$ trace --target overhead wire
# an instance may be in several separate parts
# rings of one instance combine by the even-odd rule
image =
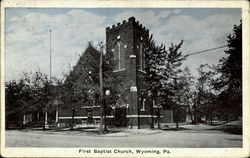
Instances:
[[[187,55],[184,56],[187,57],[188,57],[192,55],[200,54],[208,52],[214,50],[220,49],[228,46],[226,45],[222,46],[213,48],[209,49],[208,49],[201,51],[196,52],[187,54]]]

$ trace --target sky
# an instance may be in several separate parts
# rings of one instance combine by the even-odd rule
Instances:
[[[227,44],[227,36],[232,32],[234,24],[239,25],[241,18],[241,9],[237,8],[118,8],[26,8],[5,8],[5,81],[14,80],[18,80],[21,76],[21,72],[34,72],[38,70],[49,75],[50,61],[50,29],[51,31],[52,72],[52,76],[61,78],[63,73],[67,72],[71,67],[75,65],[79,57],[85,50],[89,41],[96,45],[101,41],[106,41],[105,28],[126,20],[133,15],[143,26],[149,29],[150,34],[152,34],[156,42],[165,44],[167,48],[172,44],[177,44],[184,40],[181,50],[184,55],[195,52],[217,47],[222,46]],[[197,68],[202,64],[217,64],[220,58],[226,55],[224,52],[225,48],[213,51],[188,57],[182,66],[187,66],[190,70],[194,77],[198,77]]]

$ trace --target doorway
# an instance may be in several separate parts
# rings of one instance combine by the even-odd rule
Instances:
[[[115,108],[114,119],[114,123],[115,127],[125,127],[127,126],[126,113],[126,108],[124,107],[120,108]]]

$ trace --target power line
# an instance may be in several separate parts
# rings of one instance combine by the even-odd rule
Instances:
[[[210,51],[223,48],[226,47],[227,47],[227,45],[223,45],[225,46],[222,46],[214,48],[208,49],[201,51],[196,52],[185,55],[185,57],[187,57],[193,55],[204,53]]]

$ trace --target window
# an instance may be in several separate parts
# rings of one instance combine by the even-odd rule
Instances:
[[[153,100],[153,108],[157,108],[155,100]]]
[[[143,49],[143,45],[141,42],[139,49],[140,47],[139,54],[139,66],[141,70],[144,70],[145,68],[145,55]]]
[[[142,106],[142,107],[141,111],[145,111],[146,99],[143,99]]]
[[[126,47],[123,47],[123,43],[119,40],[118,40],[115,45],[113,49],[112,49],[114,60],[114,70],[118,70],[125,69],[125,56],[124,49],[126,49]]]
[[[142,53],[143,55],[142,48],[142,44],[140,44],[140,68],[142,71],[142,66],[143,58]]]

